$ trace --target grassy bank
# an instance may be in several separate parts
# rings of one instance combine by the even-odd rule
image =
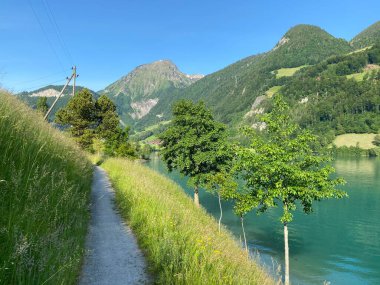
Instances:
[[[75,284],[82,260],[83,250],[89,215],[88,211],[89,193],[92,174],[92,167],[82,152],[67,138],[44,122],[41,115],[34,112],[10,95],[0,91],[0,284]]]
[[[151,170],[139,163],[120,159],[108,159],[102,166],[107,171],[116,190],[116,199],[122,214],[128,221],[139,241],[140,245],[146,252],[148,259],[152,268],[157,275],[157,283],[164,284],[273,284],[272,279],[253,261],[248,260],[245,253],[230,233],[224,230],[219,234],[216,221],[204,210],[195,207],[193,202],[183,191],[180,187],[170,180]]]

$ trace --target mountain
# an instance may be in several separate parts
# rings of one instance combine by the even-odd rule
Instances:
[[[380,43],[380,21],[378,21],[360,33],[352,39],[350,43],[354,48],[358,49],[367,47],[377,43]]]
[[[57,97],[64,86],[65,85],[48,85],[48,86],[32,91],[26,92],[22,92],[14,95],[23,101],[33,108],[36,108],[38,99],[40,97],[47,97],[47,103],[50,107],[54,101]],[[54,108],[49,116],[49,120],[53,120],[56,111],[65,106],[68,102],[72,96],[72,86],[68,85],[64,92],[60,98],[57,102]],[[85,88],[81,86],[76,86],[75,93],[79,92]],[[100,97],[95,91],[89,90],[94,96],[96,98]]]
[[[279,41],[271,51],[243,59],[223,69],[205,77],[180,92],[173,92],[158,102],[152,109],[150,113],[138,122],[137,127],[142,129],[146,126],[156,124],[158,115],[164,120],[170,119],[170,107],[172,103],[180,98],[187,98],[195,101],[202,100],[213,110],[216,118],[228,124],[236,125],[241,121],[244,115],[251,107],[257,97],[263,95],[270,87],[283,84],[288,78],[277,78],[276,74],[280,68],[289,68],[315,64],[331,56],[345,54],[354,50],[347,41],[335,38],[319,27],[307,25],[299,25],[290,29]]]
[[[164,97],[169,93],[189,86],[204,76],[200,75],[188,75],[181,72],[174,63],[168,60],[160,60],[152,63],[139,66],[129,73],[99,92],[100,94],[104,94],[114,101],[118,108],[118,112],[122,119],[126,123],[131,124],[148,114],[151,109]]]

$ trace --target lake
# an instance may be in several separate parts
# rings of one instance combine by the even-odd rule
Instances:
[[[310,285],[327,283],[333,285],[337,284],[352,285],[380,284],[380,160],[374,159],[363,158],[359,159],[338,159],[333,163],[338,175],[343,177],[348,183],[342,187],[348,194],[350,198],[329,200],[314,203],[314,212],[308,216],[300,211],[295,213],[294,220],[289,226],[290,266],[290,274],[292,284]],[[279,220],[281,209],[273,209],[259,216],[253,213],[249,214],[245,219],[245,226],[248,244],[251,250],[265,267],[274,275],[279,265],[283,265],[283,227]],[[151,160],[146,164],[151,168],[169,177],[183,187],[186,193],[192,196],[193,190],[187,186],[187,179],[176,172],[168,173],[165,166],[157,155],[153,155]],[[240,239],[241,233],[240,220],[232,213],[232,203],[226,202],[223,205],[223,224]],[[201,190],[200,197],[200,202],[215,218],[219,218],[219,208],[217,198]]]

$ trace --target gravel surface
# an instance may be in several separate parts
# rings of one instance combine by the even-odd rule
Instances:
[[[98,167],[95,167],[92,188],[91,222],[86,242],[86,251],[85,261],[79,283],[81,285],[94,284],[98,285],[141,284],[152,284],[151,279],[148,273],[143,254],[138,247],[136,239],[130,229],[122,220],[116,209],[114,201],[114,193],[105,171]]]

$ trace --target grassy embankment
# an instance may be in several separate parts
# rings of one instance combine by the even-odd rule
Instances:
[[[347,80],[352,78],[357,81],[363,81],[365,76],[368,75],[372,75],[370,74],[380,69],[380,66],[374,65],[373,65],[371,69],[364,70],[363,72],[346,75]]]
[[[282,68],[275,71],[276,77],[277,78],[293,76],[297,71],[303,68],[309,66],[307,65],[302,65],[302,66],[291,68]]]
[[[84,243],[89,217],[88,207],[92,173],[92,167],[82,152],[66,137],[43,121],[42,116],[31,110],[12,96],[0,90],[0,284],[75,284],[80,268],[84,251]]]
[[[357,134],[352,133],[339,135],[333,141],[331,146],[334,154],[338,155],[349,156],[380,156],[380,148],[373,144],[374,139],[377,134]]]
[[[122,215],[126,218],[137,236],[141,247],[145,250],[147,257],[152,269],[157,275],[157,283],[164,284],[274,284],[273,280],[254,262],[248,259],[245,253],[229,232],[223,229],[219,234],[216,221],[203,209],[195,207],[193,202],[183,191],[180,187],[170,180],[151,170],[137,162],[120,159],[107,159],[102,166],[109,174],[111,180],[116,190],[116,199]]]

